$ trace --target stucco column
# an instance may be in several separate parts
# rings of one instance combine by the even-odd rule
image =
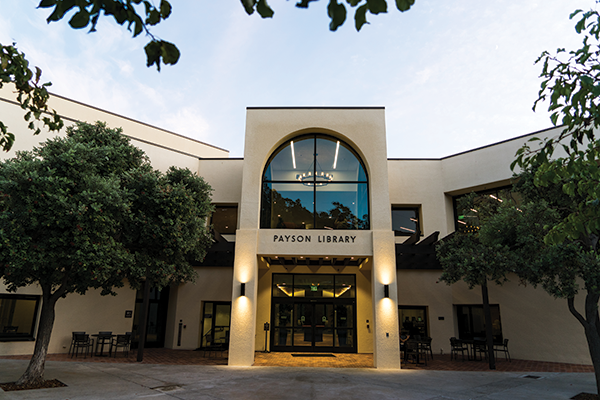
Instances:
[[[379,369],[400,369],[400,355],[398,313],[394,233],[390,230],[375,230],[373,236],[372,296],[374,323],[374,366]],[[389,285],[389,298],[384,297],[384,285]]]
[[[230,335],[229,354],[228,366],[250,366],[254,363],[256,320],[258,277],[258,265],[256,253],[257,245],[257,230],[236,230],[236,240],[232,298]],[[241,283],[245,283],[245,295],[241,296]]]

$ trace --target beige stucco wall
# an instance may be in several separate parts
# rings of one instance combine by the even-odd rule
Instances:
[[[48,353],[66,353],[69,349],[73,331],[84,331],[90,334],[95,334],[101,331],[111,331],[115,334],[121,334],[132,330],[133,318],[125,318],[125,310],[134,310],[135,300],[135,292],[126,286],[115,290],[118,296],[100,296],[100,290],[89,290],[85,295],[69,294],[66,298],[58,300],[56,304],[56,315],[51,338],[48,349]],[[27,342],[0,342],[0,355],[33,354],[34,341]],[[41,295],[41,289],[34,285],[17,290],[16,294],[26,294]],[[0,292],[6,292],[6,287],[0,284]]]
[[[71,124],[75,121],[83,121],[91,123],[98,121],[105,121],[111,129],[121,127],[126,135],[139,141],[153,144],[157,146],[175,150],[195,156],[204,158],[213,157],[227,157],[229,151],[179,135],[169,131],[87,105],[56,95],[52,95],[48,102],[50,108],[56,110],[59,115],[64,118],[67,124]],[[5,85],[0,91],[0,112],[3,120],[12,132],[16,133],[16,143],[19,149],[28,149],[33,145],[48,138],[47,133],[34,137],[27,128],[27,124],[23,119],[24,113],[15,101],[12,85]]]
[[[204,160],[199,160],[198,174],[204,178],[206,182],[210,184],[213,189],[212,198],[213,203],[218,204],[240,204],[241,200],[242,182],[242,177],[244,160],[240,159],[218,159]]]
[[[566,300],[553,298],[542,290],[527,286],[519,285],[515,276],[510,281],[501,286],[489,284],[489,296],[490,304],[499,304],[503,337],[509,339],[509,350],[512,358],[519,359],[584,364],[592,364],[583,329],[568,309]],[[474,305],[482,303],[480,286],[470,290],[463,281],[450,286],[438,281],[442,270],[398,270],[398,305],[427,306],[429,333],[432,338],[432,348],[437,355],[442,350],[447,354],[450,350],[449,337],[459,337],[454,305]],[[575,301],[579,310],[583,310],[583,300],[581,296]],[[437,318],[444,317],[444,321]]]
[[[443,235],[453,230],[453,225],[449,228],[445,210],[445,194],[439,189],[443,187],[442,164],[440,160],[395,160],[388,160],[388,171],[390,194],[390,205],[395,206],[420,206],[422,218],[421,230],[424,238],[438,230]],[[402,243],[407,237],[396,237],[397,242]]]
[[[171,287],[165,342],[165,348],[192,350],[200,347],[201,337],[202,308],[204,302],[217,301],[231,301],[231,283],[234,269],[230,267],[201,267],[195,269],[197,275],[195,283],[186,283]],[[183,325],[181,339],[181,345],[177,346],[179,325],[180,321]]]

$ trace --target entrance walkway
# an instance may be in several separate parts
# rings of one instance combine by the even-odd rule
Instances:
[[[291,355],[300,353],[284,353],[276,352],[268,353],[256,352],[254,366],[308,367],[315,368],[373,368],[373,354],[333,354],[334,357],[295,357]],[[162,349],[145,349],[143,364],[182,365],[227,365],[227,351],[222,356],[203,357],[203,351],[197,351]],[[513,372],[593,372],[593,366],[586,365],[520,360],[513,359],[510,363],[501,357],[496,361],[496,371]],[[433,360],[428,360],[428,365],[402,364],[402,369],[437,371],[490,371],[487,361],[474,361],[450,360],[450,355],[435,355]],[[120,353],[115,357],[76,357],[72,358],[66,354],[51,354],[47,355],[47,361],[67,361],[120,364],[125,363],[136,364],[137,351],[129,352],[129,358]],[[32,356],[2,356],[0,359],[28,360]]]

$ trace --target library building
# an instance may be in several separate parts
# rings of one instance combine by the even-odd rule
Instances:
[[[442,269],[435,255],[436,242],[459,228],[462,222],[455,203],[459,197],[472,192],[482,196],[495,196],[512,185],[510,165],[516,152],[529,138],[555,136],[553,129],[532,133],[447,157],[424,159],[388,159],[385,134],[401,136],[402,132],[386,132],[384,107],[247,107],[244,158],[231,158],[227,150],[53,94],[49,103],[68,123],[104,121],[112,128],[121,127],[132,143],[146,152],[154,168],[165,171],[172,165],[189,169],[204,178],[213,189],[214,212],[210,219],[214,241],[205,259],[196,265],[196,282],[175,284],[160,291],[151,289],[146,347],[193,350],[218,344],[227,350],[229,366],[252,366],[257,351],[372,354],[375,369],[400,369],[401,334],[409,334],[429,338],[432,354],[450,353],[452,336],[466,341],[486,335],[481,292],[461,282],[451,286],[439,281]],[[510,339],[511,358],[581,364],[592,364],[583,329],[570,313],[565,299],[555,299],[542,290],[520,285],[516,277],[501,286],[489,284],[494,343]],[[48,353],[68,353],[74,331],[132,333],[134,344],[139,338],[137,331],[143,295],[125,286],[114,296],[100,296],[100,291],[90,290],[84,295],[71,294],[57,302],[55,322]],[[32,354],[41,305],[41,289],[33,284],[10,293],[0,280],[0,355]],[[0,153],[2,159],[13,157],[16,151],[30,149],[49,136],[33,136],[23,120],[23,113],[9,88],[0,90],[0,116],[17,136],[12,151]]]

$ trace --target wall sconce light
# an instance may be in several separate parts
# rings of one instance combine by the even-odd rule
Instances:
[[[245,283],[241,283],[240,292],[240,296],[245,296],[246,286],[246,284]]]
[[[384,286],[384,296],[385,298],[389,298],[389,285],[387,284],[385,285]]]

